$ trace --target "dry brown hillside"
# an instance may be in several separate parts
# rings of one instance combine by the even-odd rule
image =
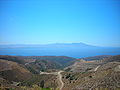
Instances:
[[[4,60],[0,59],[0,78],[2,78],[10,82],[14,82],[12,81],[17,82],[19,82],[23,80],[27,80],[27,79],[31,78],[32,74],[26,69],[21,65],[15,62]]]
[[[109,58],[105,59],[102,60],[98,62],[96,61],[88,61],[82,60],[75,62],[75,64],[68,68],[71,68],[71,71],[69,72],[64,72],[63,75],[63,80],[65,84],[63,90],[120,90],[120,55],[116,56],[113,56]],[[91,68],[90,70],[86,70],[89,68]],[[76,72],[73,71],[76,70]]]

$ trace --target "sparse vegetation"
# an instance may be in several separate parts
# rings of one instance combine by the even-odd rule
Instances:
[[[62,80],[64,83],[64,85],[63,90],[80,89],[91,89],[89,88],[96,90],[112,90],[112,89],[116,90],[120,88],[120,77],[119,79],[120,73],[120,67],[119,69],[120,61],[120,55],[116,56],[112,56],[109,58],[104,59],[100,60],[100,62],[93,60],[95,61],[81,61],[77,60],[75,63],[77,64],[73,66],[71,66],[65,69],[66,71],[65,70],[62,74]],[[48,60],[33,60],[32,62],[25,64],[14,61],[12,60],[14,59],[9,59],[9,62],[8,60],[0,59],[0,90],[4,90],[5,88],[11,90],[59,90],[58,85],[60,84],[56,81],[58,80],[56,75],[48,74],[39,74],[39,71],[43,71],[47,70],[49,72],[55,72],[58,70],[52,68],[56,67],[57,64]],[[96,71],[95,69],[99,64],[99,66]],[[75,70],[76,68],[76,72],[72,71],[71,73],[71,70]],[[78,68],[79,65],[79,70]],[[49,65],[50,64],[52,65]]]

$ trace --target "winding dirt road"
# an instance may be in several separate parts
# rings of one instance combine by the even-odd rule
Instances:
[[[44,72],[40,72],[40,74],[50,74],[57,75],[58,76],[57,80],[58,79],[59,86],[57,87],[61,90],[62,90],[62,89],[64,85],[63,81],[62,80],[62,74],[61,73],[65,71],[59,71],[57,72],[50,72],[52,73]]]
[[[61,84],[60,84],[58,88],[61,90],[62,90],[62,89],[64,85],[63,81],[62,80],[62,74],[60,74],[64,71],[59,71],[58,74],[58,79]]]
[[[95,71],[97,71],[100,66],[101,65],[97,66],[94,70]]]

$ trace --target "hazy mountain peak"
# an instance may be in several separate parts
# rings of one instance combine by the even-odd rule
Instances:
[[[54,43],[50,45],[74,45],[77,46],[75,45],[80,46],[93,46],[85,43],[79,42],[81,43]]]

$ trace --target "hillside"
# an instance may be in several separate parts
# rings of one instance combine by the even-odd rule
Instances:
[[[0,89],[4,89],[7,88],[5,89],[15,88],[15,90],[20,90],[24,87],[27,87],[27,89],[31,89],[31,87],[35,89],[34,84],[36,87],[37,85],[39,89],[40,87],[47,88],[57,88],[57,81],[55,80],[56,76],[54,75],[40,75],[40,71],[47,70],[55,69],[59,67],[59,65],[55,64],[56,63],[48,60],[36,60],[33,62],[34,61],[30,62],[27,62],[23,60],[25,59],[20,59],[23,61],[27,63],[23,64],[18,63],[20,62],[17,63],[18,57],[10,56],[3,56],[1,57],[5,59],[2,59],[0,59]],[[7,59],[8,57],[8,60],[5,60]],[[33,71],[30,70],[34,69],[33,70]],[[17,59],[15,59],[16,57]]]
[[[55,69],[61,69],[61,66],[59,64],[52,61],[46,60],[35,60],[34,62],[26,63],[25,65],[27,69],[31,72],[35,74],[39,74],[41,70],[42,71],[43,71]]]
[[[46,56],[30,56],[24,57],[18,56],[16,57],[21,59],[26,63],[21,64],[16,62],[17,58],[14,62],[9,55],[9,61],[4,59],[0,59],[0,85],[3,87],[0,87],[0,89],[6,88],[7,89],[13,88],[16,90],[22,90],[24,87],[24,90],[52,90],[49,88],[52,88],[54,90],[90,90],[88,89],[95,90],[119,90],[120,88],[120,77],[119,79],[120,73],[120,55],[116,55],[118,56],[95,56],[96,59],[96,57],[99,59],[95,60],[94,57],[89,61],[87,61],[83,59],[77,59],[72,61],[73,64],[69,66],[65,67],[65,69],[64,70],[60,70],[61,68],[60,64],[56,63],[53,59],[57,60],[57,56],[53,56],[49,58],[49,56],[45,57]],[[58,59],[58,61],[61,57],[61,56]],[[64,57],[65,58],[63,55],[62,58]],[[71,62],[71,60],[68,61]],[[103,58],[100,57],[105,57]]]
[[[78,65],[76,69],[75,67],[74,70],[77,69],[75,73],[72,69],[72,71],[73,72],[64,72],[63,75],[63,80],[65,84],[63,90],[89,90],[87,89],[96,90],[119,90],[120,88],[120,77],[119,79],[120,73],[120,55],[116,56],[113,56],[109,58],[103,59],[103,62],[100,62],[98,63],[94,61],[88,61],[82,60],[78,62],[77,60],[76,63],[79,63],[79,68]],[[85,69],[84,68],[89,66],[89,69],[91,64],[93,64],[93,66],[91,70],[85,71]],[[86,70],[88,69],[87,67]],[[72,66],[70,67],[72,68]],[[106,61],[108,62],[105,62]],[[82,65],[84,66],[81,66]],[[84,70],[81,70],[82,69]]]
[[[42,60],[46,60],[50,62],[50,61],[53,62],[57,63],[58,64],[62,67],[64,67],[72,64],[72,61],[76,59],[76,58],[69,57],[65,56],[20,56],[20,58],[24,59],[25,61],[28,60],[26,61],[33,60],[37,60],[41,61]]]
[[[120,55],[116,55],[118,56],[113,56],[109,58],[103,59],[103,62],[107,63],[108,62],[112,62],[117,61],[115,62],[120,62]]]
[[[24,66],[19,64],[15,62],[5,60],[1,59],[0,60],[0,76],[1,80],[0,85],[1,85],[5,84],[5,86],[8,84],[11,85],[14,83],[12,82],[21,82],[21,81],[30,79],[32,76],[32,75]],[[5,83],[6,81],[7,82],[6,85]]]
[[[112,55],[101,55],[99,56],[95,56],[82,58],[79,59],[83,59],[87,61],[90,61],[93,60],[91,61],[96,60],[103,60],[101,59],[112,57]]]
[[[24,64],[26,62],[24,60],[19,57],[15,56],[4,55],[0,55],[0,59],[11,61],[21,64]]]
[[[80,59],[76,59],[76,61],[74,61],[74,64],[65,68],[65,70],[68,70],[72,72],[80,72],[93,71],[95,67],[100,66],[98,65],[102,65],[109,62],[120,62],[120,55],[114,56],[110,56],[106,55],[108,56],[97,56],[84,58]]]
[[[69,63],[73,58],[68,57],[64,56],[53,56],[49,58],[49,56],[45,56],[41,58],[39,58],[40,56],[35,57],[33,56],[29,57],[19,56],[11,56],[1,55],[0,64],[0,85],[3,85],[0,88],[16,88],[18,90],[23,88],[21,87],[26,87],[28,89],[34,88],[34,85],[38,87],[39,88],[57,88],[58,82],[56,78],[58,77],[55,75],[40,75],[40,71],[46,71],[51,72],[59,70],[63,67],[58,61],[62,60],[61,63],[63,60],[67,60],[65,62]],[[46,60],[47,59],[49,60]]]
[[[64,80],[65,85],[63,89],[64,90],[86,90],[91,89],[95,90],[97,89],[99,90],[101,87],[101,90],[119,90],[120,88],[120,77],[119,79],[120,73],[120,67],[119,69],[120,63],[109,63],[105,65],[100,67],[101,68],[94,72],[75,73],[64,73],[63,82]],[[109,66],[110,67],[105,67],[105,66]]]
[[[61,69],[66,66],[70,65],[72,60],[76,59],[75,58],[63,56],[12,56],[4,55],[0,55],[0,59],[1,59],[9,61],[15,62],[19,64],[21,64],[25,67],[31,72],[35,74],[37,74],[41,71],[45,71],[51,69]]]

